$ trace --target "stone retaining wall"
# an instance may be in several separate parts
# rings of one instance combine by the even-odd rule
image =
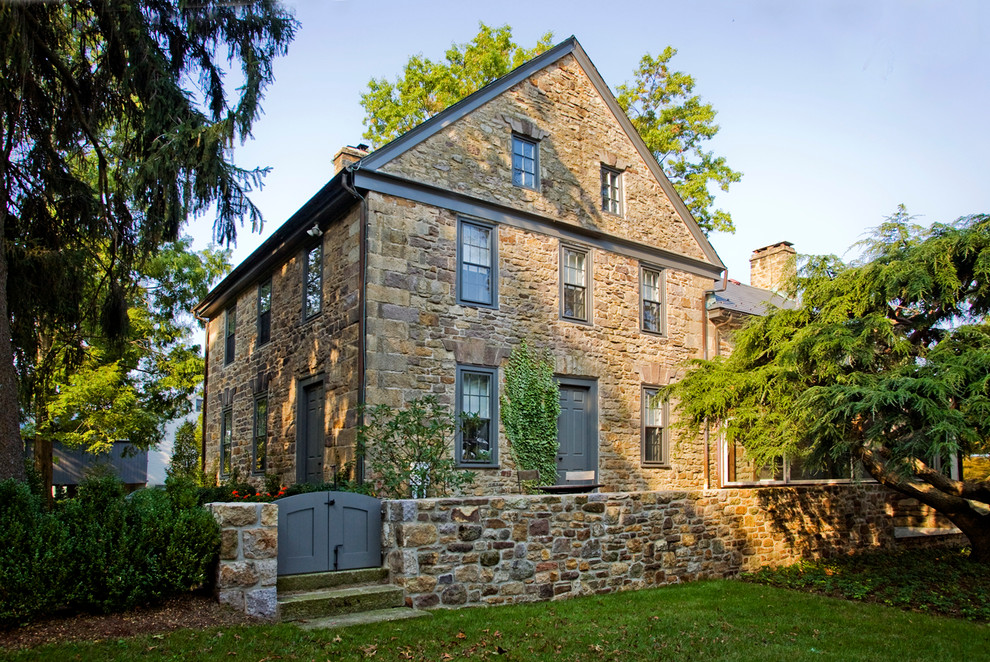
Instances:
[[[407,603],[420,608],[527,602],[638,588],[733,575],[765,565],[789,563],[804,558],[894,546],[894,533],[884,487],[873,485],[843,485],[706,491],[672,491],[553,496],[547,495],[391,501],[385,503],[383,545],[392,582],[405,587]]]
[[[211,503],[206,506],[221,527],[221,548],[216,580],[216,592],[218,600],[250,615],[273,620],[277,614],[276,582],[277,578],[277,542],[278,506],[273,503]]]

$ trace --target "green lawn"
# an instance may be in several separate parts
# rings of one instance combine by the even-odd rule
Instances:
[[[535,660],[617,660],[744,660],[748,661],[851,660],[877,660],[901,662],[912,660],[985,660],[990,647],[990,625],[905,611],[877,604],[865,604],[739,581],[709,581],[649,590],[575,599],[561,602],[435,612],[433,617],[345,629],[304,632],[288,624],[234,628],[201,632],[181,631],[173,634],[100,643],[50,646],[8,654],[8,660],[321,660],[458,660],[462,659]]]

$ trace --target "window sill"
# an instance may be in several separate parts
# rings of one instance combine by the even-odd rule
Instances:
[[[672,467],[672,465],[668,463],[641,463],[641,468],[646,469],[661,469],[670,470]]]
[[[463,463],[455,463],[455,469],[462,470],[496,470],[500,469],[500,464],[485,464]]]
[[[660,339],[668,339],[666,332],[652,331],[646,329],[640,328],[640,334],[646,335]]]
[[[593,321],[567,317],[563,315],[560,315],[560,321],[581,325],[586,326],[593,327],[594,325]]]

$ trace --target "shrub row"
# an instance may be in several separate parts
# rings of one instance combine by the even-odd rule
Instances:
[[[49,512],[24,483],[10,480],[0,482],[0,625],[8,626],[33,620],[41,615],[61,610],[105,613],[129,609],[139,604],[151,603],[188,590],[206,581],[219,551],[219,529],[210,513],[197,505],[196,487],[181,481],[171,482],[165,490],[144,489],[125,497],[123,485],[114,477],[99,477],[80,484],[77,497],[61,501]]]

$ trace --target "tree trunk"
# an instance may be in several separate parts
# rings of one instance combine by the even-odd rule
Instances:
[[[881,484],[899,493],[914,499],[930,507],[951,521],[968,538],[971,548],[971,560],[984,565],[990,564],[990,514],[975,509],[967,499],[938,489],[929,483],[912,481],[908,477],[889,470],[881,457],[874,451],[860,446],[855,453],[869,474]]]
[[[7,291],[8,270],[5,232],[6,210],[0,205],[0,480],[14,478],[22,480],[26,479],[23,441],[20,434],[19,419],[18,384],[13,358]]]

